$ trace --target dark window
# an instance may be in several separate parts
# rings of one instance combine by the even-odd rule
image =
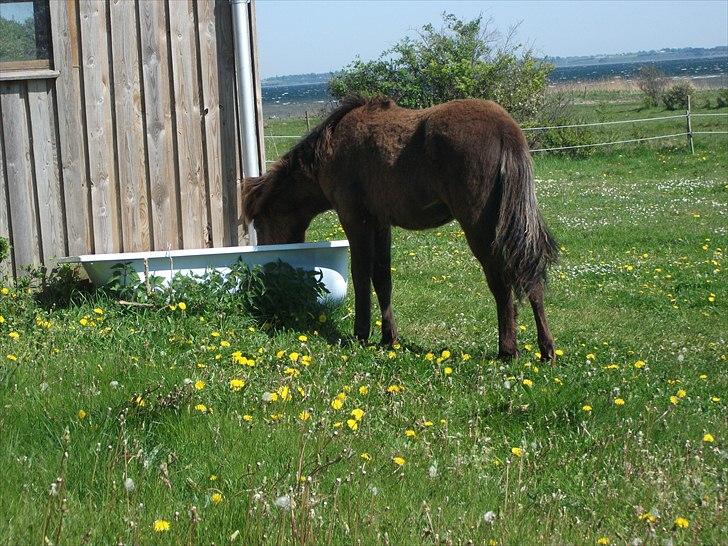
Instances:
[[[0,70],[44,68],[52,68],[51,30],[48,0],[0,0]]]

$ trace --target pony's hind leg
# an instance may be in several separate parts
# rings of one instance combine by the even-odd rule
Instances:
[[[391,346],[396,342],[398,336],[391,303],[392,286],[391,271],[391,226],[380,226],[375,232],[374,241],[374,261],[372,275],[373,283],[380,307],[382,324],[381,329],[382,336],[381,344]]]
[[[553,338],[551,334],[545,314],[544,301],[544,285],[543,281],[539,281],[532,289],[528,296],[533,312],[536,324],[538,340],[542,361],[555,361],[555,356]]]
[[[498,321],[499,347],[498,357],[504,359],[510,359],[518,356],[516,337],[516,310],[514,294],[511,286],[506,280],[501,262],[491,251],[492,239],[483,235],[489,231],[478,227],[473,228],[462,226],[472,252],[481,264],[489,287],[496,301]]]

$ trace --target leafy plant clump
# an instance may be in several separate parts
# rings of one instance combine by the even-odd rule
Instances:
[[[213,305],[215,310],[230,313],[245,313],[259,323],[275,328],[285,327],[303,329],[319,318],[322,308],[321,297],[328,293],[320,272],[295,268],[281,260],[251,268],[241,260],[232,266],[226,276],[215,270],[211,270],[202,275],[192,276],[177,274],[166,287],[160,277],[151,276],[144,282],[128,262],[115,266],[112,278],[104,288],[120,299],[150,305],[169,305],[182,307],[186,312],[202,314]]]

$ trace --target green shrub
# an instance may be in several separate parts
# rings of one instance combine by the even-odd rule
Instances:
[[[338,99],[353,94],[365,96],[389,96],[402,106],[413,108],[421,108],[459,98],[481,98],[495,100],[521,122],[535,115],[543,102],[548,78],[553,66],[540,60],[528,48],[500,39],[498,33],[488,27],[490,22],[478,17],[470,21],[461,20],[451,14],[444,14],[444,28],[437,30],[430,23],[421,28],[416,39],[406,37],[375,60],[366,62],[357,59],[332,77],[329,84],[332,95]]]
[[[694,94],[695,90],[693,86],[688,82],[681,82],[672,86],[666,91],[663,93],[662,98],[663,103],[668,110],[687,109],[688,103],[688,97]]]
[[[722,108],[728,106],[728,88],[723,88],[718,91],[717,96],[716,108]]]

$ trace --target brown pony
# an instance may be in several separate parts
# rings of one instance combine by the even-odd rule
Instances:
[[[313,217],[334,208],[350,243],[355,303],[355,335],[364,342],[369,338],[371,323],[371,286],[373,282],[382,314],[382,344],[393,344],[398,337],[391,305],[391,225],[414,230],[437,227],[455,219],[460,223],[472,252],[481,264],[497,305],[500,358],[517,356],[515,300],[527,294],[535,316],[542,360],[554,360],[553,340],[545,316],[543,296],[546,269],[557,258],[557,247],[541,216],[534,191],[532,162],[525,137],[516,122],[496,103],[479,100],[458,100],[421,110],[402,109],[389,100],[367,100],[356,98],[347,100],[278,161],[264,176],[245,180],[243,190],[244,216],[254,223],[260,245],[302,242]]]

